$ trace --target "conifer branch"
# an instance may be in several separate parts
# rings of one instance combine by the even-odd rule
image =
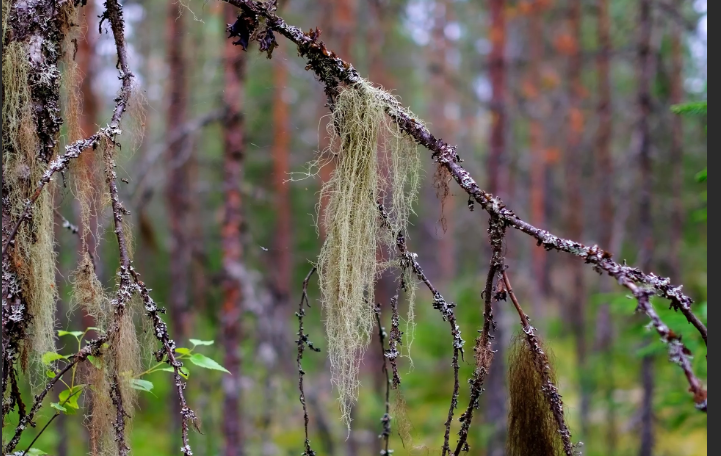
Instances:
[[[534,226],[518,217],[500,198],[483,190],[462,164],[462,160],[455,147],[435,136],[391,95],[382,98],[386,105],[386,113],[397,123],[401,130],[432,152],[432,158],[449,172],[458,185],[496,221],[506,227],[513,228],[532,237],[537,243],[548,251],[555,250],[581,258],[598,272],[615,278],[620,285],[630,290],[635,296],[639,289],[645,297],[638,302],[643,306],[642,300],[657,295],[670,301],[671,308],[682,313],[690,324],[696,328],[707,344],[707,328],[692,309],[693,300],[682,292],[682,286],[673,285],[670,280],[614,261],[611,253],[597,246],[587,246],[577,241],[566,239]],[[317,28],[306,33],[294,26],[288,24],[278,15],[274,5],[252,0],[221,0],[239,8],[242,14],[236,24],[228,24],[231,35],[241,37],[237,43],[247,49],[250,38],[258,25],[257,18],[264,18],[267,29],[285,37],[296,45],[301,56],[308,60],[307,69],[313,70],[320,81],[324,84],[329,106],[333,106],[334,99],[343,85],[352,86],[362,81],[362,77],[354,67],[327,48],[320,38],[321,31]],[[697,407],[706,412],[706,402],[698,387],[694,394]],[[678,336],[671,332],[668,340],[677,341]],[[671,360],[677,363],[676,350]]]

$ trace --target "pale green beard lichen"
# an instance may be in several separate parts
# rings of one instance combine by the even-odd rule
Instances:
[[[317,261],[322,300],[326,313],[326,326],[333,383],[338,390],[342,419],[350,426],[350,409],[357,398],[359,387],[359,366],[375,322],[373,306],[367,299],[372,299],[375,282],[380,272],[395,263],[385,259],[394,250],[397,232],[406,231],[408,221],[417,192],[420,163],[414,141],[400,131],[385,112],[386,93],[365,81],[342,91],[337,98],[328,128],[331,144],[315,165],[320,166],[331,161],[336,165],[330,180],[322,187],[321,200],[328,201],[322,221],[327,236]],[[384,202],[390,227],[381,224],[378,202]],[[388,175],[379,172],[379,162],[389,163]]]
[[[20,217],[30,196],[34,192],[47,165],[36,158],[39,142],[32,114],[32,103],[29,84],[29,74],[30,70],[27,45],[19,42],[8,43],[4,51],[2,66],[5,95],[2,108],[3,122],[3,173],[9,193],[8,198],[11,215],[16,220]],[[33,206],[31,220],[21,226],[16,237],[13,259],[24,293],[32,320],[29,332],[30,339],[29,350],[36,362],[45,352],[54,351],[55,308],[57,293],[55,286],[55,265],[53,211],[53,185],[49,184]]]

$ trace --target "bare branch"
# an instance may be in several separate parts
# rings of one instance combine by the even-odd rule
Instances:
[[[304,331],[304,326],[305,306],[310,307],[310,303],[308,297],[308,288],[310,280],[317,268],[313,267],[307,275],[303,283],[302,295],[300,300],[299,309],[296,315],[299,321],[298,341],[296,341],[298,348],[298,352],[296,361],[299,375],[299,383],[300,401],[302,405],[304,414],[304,425],[305,433],[304,452],[302,456],[316,456],[315,451],[311,448],[309,436],[309,418],[304,387],[304,378],[305,372],[302,367],[302,362],[303,356],[306,346],[316,352],[320,352],[320,349],[314,347],[313,343],[308,339],[308,335]]]

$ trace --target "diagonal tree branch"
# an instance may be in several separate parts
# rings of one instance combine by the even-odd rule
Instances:
[[[583,259],[600,273],[604,273],[616,279],[618,283],[631,291],[642,289],[669,300],[673,309],[681,312],[698,331],[707,343],[707,328],[692,310],[693,299],[683,293],[682,286],[674,286],[670,280],[614,261],[611,254],[598,246],[587,246],[577,241],[566,239],[534,226],[518,217],[501,199],[483,190],[464,167],[455,147],[435,136],[391,95],[385,95],[383,99],[387,113],[405,133],[432,152],[432,158],[449,172],[460,187],[493,218],[505,226],[513,228],[534,238],[539,246],[543,246],[547,250],[555,250],[573,255]],[[255,28],[259,25],[258,19],[262,18],[268,30],[276,32],[290,40],[297,46],[299,54],[308,60],[307,69],[313,70],[320,81],[324,84],[329,106],[333,105],[334,98],[342,85],[353,86],[362,81],[362,77],[354,67],[330,50],[319,40],[320,30],[316,29],[305,33],[297,27],[288,24],[276,14],[275,4],[249,0],[221,0],[240,8],[242,17],[248,19]],[[706,410],[706,401],[699,402],[700,397],[695,397],[697,406],[702,410]],[[634,294],[643,308],[642,299]],[[237,42],[247,48],[248,42]],[[672,333],[671,341],[679,337]]]

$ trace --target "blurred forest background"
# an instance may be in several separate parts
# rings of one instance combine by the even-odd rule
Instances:
[[[609,249],[617,258],[681,282],[706,319],[707,273],[706,169],[706,115],[677,115],[671,106],[707,98],[706,1],[673,0],[281,0],[280,16],[305,30],[318,26],[327,45],[372,81],[395,93],[444,140],[457,145],[467,168],[485,189],[497,193],[521,217],[554,233]],[[284,38],[270,61],[253,46],[246,54],[226,40],[225,24],[235,21],[233,9],[218,1],[123,0],[131,65],[147,103],[139,142],[124,144],[118,170],[135,237],[135,265],[167,311],[172,335],[180,347],[193,348],[190,339],[216,342],[194,349],[223,364],[233,375],[190,367],[187,396],[202,423],[202,433],[191,434],[195,455],[241,454],[224,451],[226,438],[238,438],[248,455],[299,455],[303,450],[303,413],[298,400],[296,357],[297,312],[303,281],[319,251],[323,235],[314,228],[320,184],[329,174],[290,181],[291,173],[302,173],[326,140],[327,108],[321,86]],[[666,349],[622,289],[576,259],[545,251],[515,231],[509,234],[508,260],[517,293],[553,352],[572,433],[586,455],[707,455],[707,416],[695,411],[681,371],[668,362]],[[458,321],[470,341],[482,325],[482,291],[489,260],[486,214],[468,211],[467,197],[452,183],[452,194],[442,207],[433,184],[434,167],[428,151],[420,150],[424,167],[421,195],[409,240],[428,276],[457,307]],[[320,455],[381,455],[384,378],[379,343],[374,340],[362,364],[362,388],[350,435],[341,421],[325,355],[323,319],[316,283],[312,280],[305,329],[321,353],[306,352],[304,363],[312,445]],[[400,360],[402,386],[414,442],[400,442],[395,422],[390,444],[397,454],[437,454],[453,385],[449,334],[426,290],[419,290],[413,358]],[[81,31],[76,57],[82,76],[83,130],[89,134],[107,121],[119,83],[112,35],[98,32],[99,1],[90,0],[80,11]],[[177,455],[180,430],[169,372],[158,372],[142,377],[153,383],[152,393],[141,394],[132,434],[133,455]],[[510,307],[497,307],[501,346],[470,434],[471,455],[503,455],[506,414],[504,350],[519,327]],[[71,272],[77,268],[79,237],[62,228],[63,218],[74,223],[79,214],[70,189],[56,186],[58,274],[62,300],[57,317],[59,330],[82,331],[93,322],[69,306]],[[229,299],[223,265],[226,206],[224,188],[239,184],[242,250],[237,250],[239,306]],[[34,446],[57,456],[88,454],[82,414],[60,417]],[[112,289],[118,257],[108,213],[93,222],[109,231],[96,241],[99,277]],[[697,332],[659,300],[656,307],[695,353],[694,368],[706,380],[705,348]],[[388,304],[396,279],[389,275],[378,283],[375,300],[383,305],[383,325],[390,327]],[[461,404],[467,404],[473,361],[470,349],[461,367]],[[650,30],[650,77],[639,76],[643,30]],[[233,139],[224,134],[224,109],[240,109]],[[228,166],[228,143],[242,153],[242,172]],[[66,336],[58,338],[59,351],[72,353],[76,342]],[[639,122],[639,103],[648,89],[650,109]]]

